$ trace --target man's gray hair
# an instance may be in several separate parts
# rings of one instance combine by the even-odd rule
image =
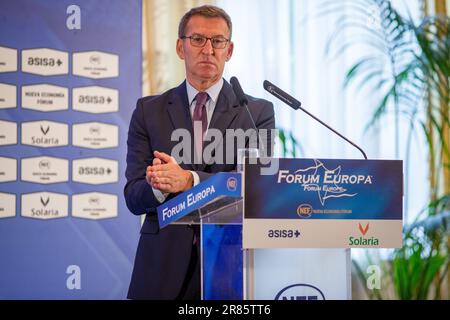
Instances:
[[[187,35],[185,34],[187,25],[191,17],[196,16],[200,16],[208,18],[221,18],[225,20],[227,24],[230,34],[230,38],[231,40],[232,28],[232,24],[230,16],[222,9],[216,6],[210,5],[202,5],[204,6],[195,7],[191,9],[186,13],[184,15],[181,19],[179,24],[178,33],[179,38]]]

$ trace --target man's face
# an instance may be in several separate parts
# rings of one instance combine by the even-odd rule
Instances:
[[[190,39],[177,39],[177,53],[181,59],[185,60],[186,75],[191,84],[205,83],[214,83],[222,76],[224,69],[225,62],[231,58],[233,50],[233,43],[229,41],[224,49],[214,49],[209,39],[203,47],[196,47],[191,45]],[[192,16],[189,21],[186,28],[185,36],[200,35],[207,37],[221,36],[227,39],[230,39],[229,31],[225,20],[221,18],[206,18],[202,16]]]

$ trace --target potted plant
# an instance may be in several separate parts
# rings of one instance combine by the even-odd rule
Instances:
[[[330,39],[329,48],[336,48],[334,52],[338,55],[350,49],[356,44],[367,44],[373,53],[355,62],[346,74],[345,84],[353,83],[360,88],[369,86],[374,93],[381,94],[381,98],[366,128],[383,121],[385,115],[393,112],[396,125],[396,139],[397,151],[399,142],[399,117],[406,116],[410,122],[407,145],[407,158],[413,132],[418,132],[424,135],[427,142],[430,167],[430,187],[429,204],[419,215],[413,224],[404,228],[404,246],[392,252],[388,260],[381,263],[386,279],[391,285],[390,290],[366,290],[369,297],[382,299],[391,297],[405,299],[450,298],[443,295],[442,286],[444,279],[448,279],[449,260],[450,194],[450,127],[449,114],[450,92],[450,18],[446,15],[425,15],[417,22],[410,16],[402,16],[388,0],[352,0],[347,2],[335,1],[326,1],[326,11],[340,14],[334,33]],[[357,38],[342,38],[344,32],[350,29],[364,34]],[[356,270],[365,284],[367,274],[363,266],[355,262]],[[373,264],[372,259],[368,259],[367,264]]]

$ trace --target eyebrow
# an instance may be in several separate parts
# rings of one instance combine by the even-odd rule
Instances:
[[[199,33],[192,33],[191,36],[196,35],[206,37],[210,38],[209,37],[203,34]],[[219,37],[228,38],[224,35],[220,34],[216,35],[212,35],[211,37],[213,38],[214,37]]]

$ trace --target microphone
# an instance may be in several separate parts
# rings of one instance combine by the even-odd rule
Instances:
[[[242,89],[242,88],[237,78],[233,76],[233,77],[230,78],[230,82],[232,86],[234,92],[239,102],[239,105],[244,107],[251,121],[252,126],[253,128],[256,132],[258,136],[258,140],[260,140],[259,133],[253,118],[248,108],[248,100]],[[264,150],[264,144],[263,142],[259,143],[264,155],[265,148]]]
[[[264,89],[270,93],[284,102],[295,110],[300,109],[314,119],[333,132],[340,137],[352,145],[360,151],[366,160],[368,159],[364,151],[357,145],[350,140],[328,125],[303,108],[301,106],[301,102],[297,100],[267,80],[266,79],[263,83]]]
[[[237,78],[233,76],[233,77],[230,78],[230,82],[233,88],[233,90],[235,94],[238,99],[240,105],[243,106],[245,105],[246,107],[248,104],[248,100],[246,96],[243,91],[242,87],[241,87],[239,82]],[[252,121],[254,125],[254,123],[253,119],[250,113],[249,113]]]

